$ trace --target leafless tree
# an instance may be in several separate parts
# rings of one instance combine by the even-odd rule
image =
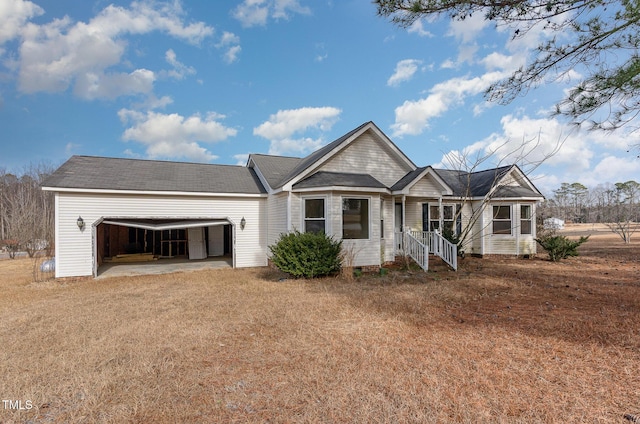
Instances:
[[[54,212],[53,197],[51,193],[41,190],[43,181],[53,172],[54,167],[45,163],[27,166],[19,177],[0,169],[0,234],[12,257],[18,248],[24,250],[31,258],[38,250],[51,249],[54,242]]]
[[[613,232],[619,235],[625,243],[630,243],[631,237],[639,228],[638,221],[638,198],[640,194],[640,184],[633,180],[622,183],[615,183],[617,195],[611,222],[607,223],[608,228]]]
[[[492,190],[481,201],[472,195],[471,174],[482,169],[488,161],[497,169],[509,165],[517,165],[526,176],[530,176],[544,162],[557,153],[566,139],[559,139],[554,145],[543,147],[540,134],[535,137],[516,143],[508,140],[500,144],[478,152],[465,151],[445,154],[446,167],[455,170],[461,170],[459,183],[464,192],[459,201],[459,205],[456,209],[453,223],[460,222],[461,226],[451,241],[456,242],[460,251],[472,243],[472,235],[478,233],[473,231],[487,205],[496,195],[498,191]],[[495,187],[496,183],[505,175],[497,173],[493,177],[490,187]],[[466,219],[460,219],[464,213]],[[536,217],[531,217],[534,223]]]

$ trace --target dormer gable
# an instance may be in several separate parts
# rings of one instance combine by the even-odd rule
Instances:
[[[370,175],[387,186],[391,186],[406,173],[416,168],[415,164],[372,122],[367,122],[303,159],[297,167],[293,169],[282,186],[283,190],[291,190],[293,185],[319,171],[332,172],[350,172]]]
[[[443,195],[454,195],[453,190],[434,170],[430,165],[425,167],[419,168],[412,171],[407,174],[395,184],[391,188],[393,194],[399,194],[422,197],[439,197]]]

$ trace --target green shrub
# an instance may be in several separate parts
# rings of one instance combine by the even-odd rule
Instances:
[[[550,260],[556,262],[571,256],[578,256],[577,248],[582,244],[588,240],[589,236],[583,237],[576,241],[569,240],[567,237],[559,235],[546,235],[535,240],[547,251]]]
[[[296,231],[286,234],[282,234],[276,244],[269,246],[271,253],[271,260],[278,269],[296,278],[304,277],[311,278],[333,274],[340,271],[341,263],[340,253],[342,245],[342,241],[337,241],[323,233],[303,233]]]

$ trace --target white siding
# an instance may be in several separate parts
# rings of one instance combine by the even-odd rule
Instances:
[[[343,245],[345,249],[351,249],[355,255],[354,266],[381,265],[380,220],[380,207],[378,194],[369,195],[361,193],[331,193],[330,208],[330,234],[337,239],[342,239],[342,198],[364,198],[369,199],[369,239],[355,239],[343,240]]]
[[[283,192],[275,195],[270,195],[267,201],[268,217],[267,215],[268,235],[267,245],[272,245],[276,243],[282,233],[288,233],[287,224],[287,201],[288,193]]]
[[[381,254],[383,262],[393,261],[395,258],[394,231],[394,202],[392,197],[390,196],[384,198],[384,208],[383,212],[384,216],[384,239],[381,240],[381,247],[382,251]]]
[[[333,157],[318,170],[322,171],[339,172],[349,172],[369,174],[384,184],[390,187],[412,170],[407,164],[399,160],[386,143],[381,141],[368,130],[343,150]]]
[[[478,216],[473,218],[476,220],[472,223],[471,240],[471,244],[470,249],[465,246],[466,252],[474,254],[484,254],[484,242],[487,224],[486,210],[482,210],[483,206],[482,202],[473,202],[470,206]]]
[[[407,200],[405,204],[405,229],[416,231],[422,231],[422,206],[423,202],[416,202]]]
[[[302,193],[294,195],[296,205],[292,205],[292,210],[296,215],[292,214],[294,217],[293,223],[294,229],[301,231],[301,232],[305,230],[304,215],[304,203],[306,199],[316,199],[321,198],[325,200],[325,232],[328,234],[333,234],[333,229],[332,231],[333,223],[331,217],[331,205],[334,200],[331,192],[325,191],[314,192]]]
[[[412,186],[409,193],[409,196],[414,197],[426,197],[437,198],[441,196],[443,189],[431,175],[427,175],[421,179]]]
[[[286,230],[289,232],[296,230],[302,231],[302,227],[301,225],[302,219],[301,215],[302,213],[301,202],[301,198],[299,194],[295,193],[290,193],[290,216],[291,214],[290,227]]]
[[[228,218],[233,224],[237,224],[244,217],[247,225],[243,231],[236,225],[235,262],[236,267],[265,266],[267,247],[266,224],[266,198],[235,198],[172,196],[57,193],[56,227],[57,232],[56,247],[56,277],[79,276],[88,276],[93,274],[93,225],[103,217],[186,218]],[[80,231],[76,224],[78,216],[82,217],[86,225],[84,230]]]
[[[535,240],[535,204],[531,203],[505,202],[491,202],[485,209],[483,218],[486,224],[484,246],[484,254],[522,255],[535,254],[537,248]],[[510,235],[492,234],[493,205],[511,205],[511,214],[512,226]],[[520,234],[520,204],[528,204],[532,205],[532,234],[526,235]]]

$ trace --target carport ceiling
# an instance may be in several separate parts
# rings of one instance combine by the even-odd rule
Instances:
[[[229,224],[229,221],[225,219],[204,219],[200,218],[188,219],[183,218],[177,219],[133,219],[129,218],[125,219],[115,218],[107,218],[102,221],[102,223],[127,227],[144,229],[149,230],[164,230],[181,229],[199,227],[205,227],[223,225]]]

